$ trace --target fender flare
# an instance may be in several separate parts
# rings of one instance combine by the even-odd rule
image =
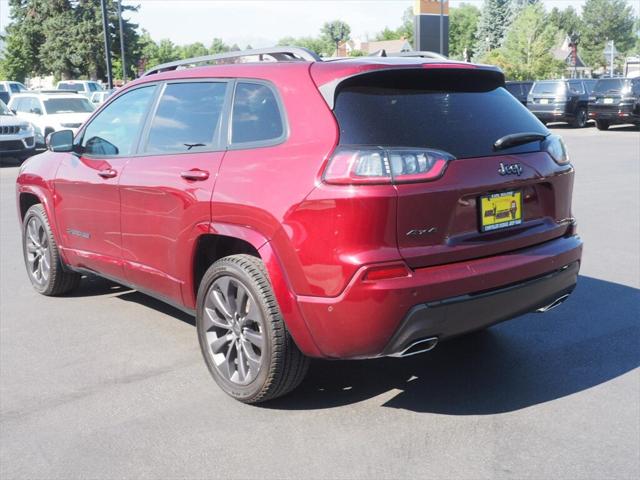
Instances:
[[[198,237],[207,234],[222,235],[242,240],[253,246],[260,256],[265,266],[275,297],[288,330],[301,352],[308,356],[315,357],[324,357],[313,338],[296,300],[296,296],[293,291],[285,271],[273,246],[269,239],[254,229],[240,225],[215,222],[202,223],[195,226],[191,243],[194,247],[189,259],[190,265],[193,265]]]

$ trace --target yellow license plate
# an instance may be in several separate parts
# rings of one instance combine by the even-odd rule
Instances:
[[[522,223],[522,191],[507,191],[483,196],[480,197],[480,230],[483,232],[491,231],[518,225]]]

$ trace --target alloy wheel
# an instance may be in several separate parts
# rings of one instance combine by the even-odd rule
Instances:
[[[235,277],[224,275],[213,281],[207,293],[204,306],[203,319],[204,334],[208,353],[216,369],[226,380],[239,385],[247,385],[256,378],[261,368],[265,341],[264,319],[261,311],[253,296],[246,286]]]
[[[49,246],[49,239],[44,225],[40,218],[34,216],[29,219],[27,226],[25,235],[26,255],[29,274],[35,283],[40,286],[44,286],[48,281],[51,269],[51,252]]]

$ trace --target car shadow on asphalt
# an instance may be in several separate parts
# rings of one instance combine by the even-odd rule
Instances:
[[[298,389],[286,397],[264,404],[265,408],[290,410],[322,409],[351,404],[381,395],[383,400],[382,406],[413,411],[452,415],[483,415],[510,412],[570,395],[614,379],[640,366],[640,290],[633,288],[581,275],[578,285],[571,298],[558,308],[544,314],[532,314],[495,326],[491,329],[444,342],[431,352],[402,359],[387,358],[361,361],[313,361],[308,376]]]
[[[612,380],[640,366],[640,290],[631,287],[580,275],[578,286],[571,297],[559,307],[544,314],[530,314],[486,330],[441,343],[431,352],[402,359],[389,358],[355,361],[334,361],[312,360],[308,375],[299,388],[285,397],[259,405],[264,408],[283,410],[315,410],[349,405],[379,396],[384,397],[381,406],[423,412],[453,415],[483,415],[510,412],[570,395]],[[78,290],[68,296],[87,296],[112,295],[120,299],[140,304],[194,326],[195,321],[193,317],[156,299],[98,277],[86,276]]]
[[[637,132],[638,128],[633,125],[623,124],[625,125],[611,125],[609,129],[605,132],[601,132],[604,134],[608,132]],[[582,130],[584,129],[576,128],[569,124],[563,123],[551,123],[547,124],[547,128],[555,130]],[[591,121],[584,128],[588,129],[591,127],[595,127],[595,123]]]

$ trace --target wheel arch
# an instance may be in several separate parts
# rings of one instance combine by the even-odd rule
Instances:
[[[200,225],[200,233],[194,240],[194,245],[189,267],[190,275],[183,291],[183,301],[186,306],[195,310],[197,293],[202,277],[211,264],[223,257],[238,254],[246,254],[258,257],[264,262],[275,296],[288,329],[299,349],[305,354],[309,356],[319,357],[323,356],[311,335],[297,303],[296,296],[293,291],[278,256],[269,240],[260,233],[248,227],[227,224],[211,223],[206,230]]]

